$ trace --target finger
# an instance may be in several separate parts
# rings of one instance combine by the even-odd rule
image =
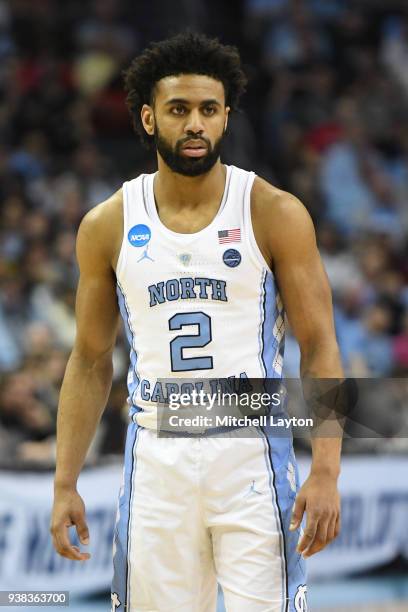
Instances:
[[[335,538],[337,538],[341,530],[341,517],[340,513],[338,513],[335,525]]]
[[[301,496],[297,496],[294,506],[293,510],[289,529],[292,531],[296,530],[300,526],[303,516],[305,508],[305,498]]]
[[[70,545],[69,548],[61,550],[60,555],[70,560],[77,561],[85,561],[89,559],[91,554],[87,553],[81,553],[79,548],[76,546]]]
[[[83,515],[81,515],[76,518],[75,519],[76,529],[80,543],[84,545],[88,545],[89,543],[89,532],[87,524]]]
[[[329,522],[328,526],[327,535],[327,542],[329,543],[335,539],[336,535],[335,536],[336,523],[337,515],[333,515],[333,516]]]
[[[54,545],[56,549],[59,554],[63,554],[59,551],[65,550],[69,548],[70,544],[68,533],[68,529],[72,524],[69,519],[64,522],[60,522],[59,524],[55,525],[51,528],[51,532],[53,536]]]
[[[297,548],[297,550],[301,555],[305,549],[309,546],[310,542],[312,542],[315,536],[318,525],[318,516],[313,514],[310,511],[307,515],[307,525],[302,537],[299,542]]]
[[[82,561],[90,559],[91,556],[90,553],[80,551],[79,547],[72,545],[71,547],[77,556],[78,554],[80,558],[79,560],[83,560]]]
[[[63,546],[60,548],[56,548],[58,553],[62,556],[68,559],[76,561],[84,561],[90,559],[90,553],[82,553],[78,547],[70,544],[67,546]]]
[[[321,517],[318,522],[318,524],[314,538],[310,542],[308,546],[304,549],[303,554],[305,558],[309,557],[317,552],[321,550],[325,547],[327,543],[327,539],[328,525],[329,521],[328,518]]]
[[[67,545],[58,543],[58,540],[54,540],[54,544],[55,548],[59,555],[68,559],[77,561],[81,561],[87,558],[82,554],[80,552],[78,548],[70,544]]]
[[[54,536],[55,548],[58,553],[62,556],[69,559],[76,560],[81,560],[80,556],[74,546],[70,543],[68,535],[68,526],[64,525],[59,529],[57,530]]]
[[[72,522],[68,522],[58,527],[53,531],[53,535],[54,545],[57,552],[62,556],[69,559],[74,560],[80,561],[89,559],[90,557],[89,553],[81,553],[78,547],[72,545],[69,539],[69,527],[72,526]]]

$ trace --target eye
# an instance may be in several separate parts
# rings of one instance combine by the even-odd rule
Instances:
[[[186,110],[184,106],[180,104],[177,105],[171,108],[171,113],[175,115],[182,115],[184,114]]]
[[[204,107],[203,111],[206,116],[212,116],[216,111],[216,107],[212,105],[211,105]]]

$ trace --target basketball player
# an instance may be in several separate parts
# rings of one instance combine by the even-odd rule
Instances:
[[[222,586],[227,612],[306,611],[305,558],[323,549],[339,532],[339,496],[337,488],[341,443],[336,439],[315,439],[310,476],[300,489],[290,437],[268,437],[261,427],[250,427],[247,436],[239,429],[208,428],[202,436],[157,437],[157,405],[166,401],[164,378],[177,383],[177,379],[280,378],[282,370],[284,308],[301,348],[302,376],[340,378],[342,373],[333,325],[330,290],[317,249],[312,221],[304,207],[295,197],[274,187],[252,173],[220,162],[220,147],[230,114],[236,107],[246,85],[237,50],[191,32],[154,44],[133,61],[126,73],[127,100],[135,126],[143,141],[156,147],[158,171],[135,178],[85,216],[78,232],[77,248],[80,276],[77,297],[77,336],[62,385],[57,426],[57,462],[51,532],[57,552],[71,560],[87,560],[90,555],[70,543],[67,529],[74,524],[82,546],[90,544],[84,504],[76,489],[77,479],[108,397],[112,376],[112,354],[121,312],[131,347],[128,379],[130,418],[125,452],[124,481],[120,492],[114,544],[113,612],[206,612],[215,611],[217,582]],[[307,519],[303,535],[300,526],[304,513]]]

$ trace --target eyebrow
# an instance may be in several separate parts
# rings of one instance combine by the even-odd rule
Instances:
[[[166,105],[183,104],[188,105],[192,102],[188,100],[183,98],[173,98],[168,101],[164,104]],[[220,102],[215,99],[206,99],[208,100],[204,100],[199,104],[202,106],[210,105],[211,104],[219,106],[221,106]]]

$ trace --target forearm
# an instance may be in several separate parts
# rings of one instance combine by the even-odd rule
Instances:
[[[56,488],[60,487],[75,488],[77,479],[109,396],[112,378],[112,359],[110,353],[96,358],[90,358],[85,356],[78,350],[74,348],[67,365],[61,390],[57,420],[57,453],[55,483]]]
[[[312,463],[311,472],[330,475],[337,478],[340,471],[340,464],[343,429],[341,423],[341,408],[337,403],[342,400],[337,392],[344,377],[339,351],[336,342],[325,345],[315,346],[303,352],[301,363],[301,373],[305,399],[310,400],[309,407],[314,418],[319,421],[319,425],[313,433],[311,441],[312,447]],[[316,396],[319,401],[315,404]]]
[[[318,343],[314,342],[309,346],[304,346],[301,350],[301,359],[300,366],[301,378],[330,379],[342,379],[344,376],[339,349],[335,341],[323,342]]]

